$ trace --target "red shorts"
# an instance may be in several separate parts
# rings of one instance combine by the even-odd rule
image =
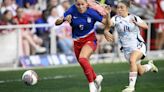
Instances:
[[[91,34],[84,38],[81,38],[75,41],[74,42],[74,50],[77,60],[78,58],[80,53],[83,46],[87,45],[91,47],[93,50],[94,52],[96,50],[97,44],[97,40],[95,34],[96,33],[91,33]]]

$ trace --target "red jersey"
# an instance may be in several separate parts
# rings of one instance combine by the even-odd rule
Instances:
[[[26,19],[28,18],[22,17],[23,18],[18,18],[18,16],[15,16],[14,18],[18,23],[19,24],[29,24],[29,20]],[[26,28],[22,28],[22,30],[26,30]]]
[[[29,22],[26,18],[22,17],[24,18],[18,18],[18,16],[15,16],[14,19],[16,19],[18,22],[18,24],[29,24]]]

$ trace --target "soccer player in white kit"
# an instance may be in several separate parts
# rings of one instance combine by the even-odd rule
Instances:
[[[122,50],[124,53],[125,58],[129,61],[130,65],[129,79],[129,85],[121,92],[134,92],[135,90],[135,86],[138,74],[139,75],[143,75],[144,73],[149,71],[158,72],[158,68],[154,65],[152,60],[151,60],[147,63],[149,64],[141,65],[141,59],[143,59],[146,55],[146,47],[144,43],[144,41],[140,34],[140,28],[147,29],[148,29],[148,27],[146,23],[139,17],[135,15],[131,14],[128,11],[129,6],[130,8],[130,1],[122,0],[118,2],[117,9],[117,15],[113,17],[112,17],[108,23],[109,26],[106,26],[105,31],[105,38],[109,41],[113,41],[114,39],[113,35],[109,33],[109,28],[113,26],[114,28],[118,33],[119,40],[121,44],[122,48]]]

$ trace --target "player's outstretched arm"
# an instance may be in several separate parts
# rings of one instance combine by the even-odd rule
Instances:
[[[110,17],[111,7],[107,5],[104,5],[103,7],[106,13],[105,17],[104,15],[103,18],[102,22],[104,25],[108,25],[110,20]]]
[[[114,42],[114,36],[109,32],[110,28],[110,26],[105,26],[104,35],[106,40],[110,42]]]
[[[110,17],[108,13],[108,16],[106,18],[106,23],[104,31],[104,35],[106,40],[112,42],[114,42],[114,37],[109,31],[111,26]]]
[[[55,23],[55,25],[61,25],[64,21],[64,17],[61,17],[57,19]]]
[[[67,15],[65,18],[63,17],[58,18],[55,23],[55,25],[61,25],[63,22],[68,21],[66,22],[71,23],[72,19],[72,16],[71,15]]]

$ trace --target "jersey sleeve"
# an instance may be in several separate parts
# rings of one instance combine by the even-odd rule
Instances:
[[[112,17],[110,21],[112,22],[112,26],[115,26],[116,20],[116,16]]]
[[[64,13],[64,17],[66,17],[66,16],[71,14],[71,16],[74,10],[75,5],[74,7],[74,5],[72,6]]]
[[[135,21],[136,19],[137,23],[143,23],[144,22],[139,16],[135,16]]]
[[[103,16],[101,15],[96,11],[92,9],[90,9],[89,14],[91,14],[92,17],[97,21],[102,22]]]

